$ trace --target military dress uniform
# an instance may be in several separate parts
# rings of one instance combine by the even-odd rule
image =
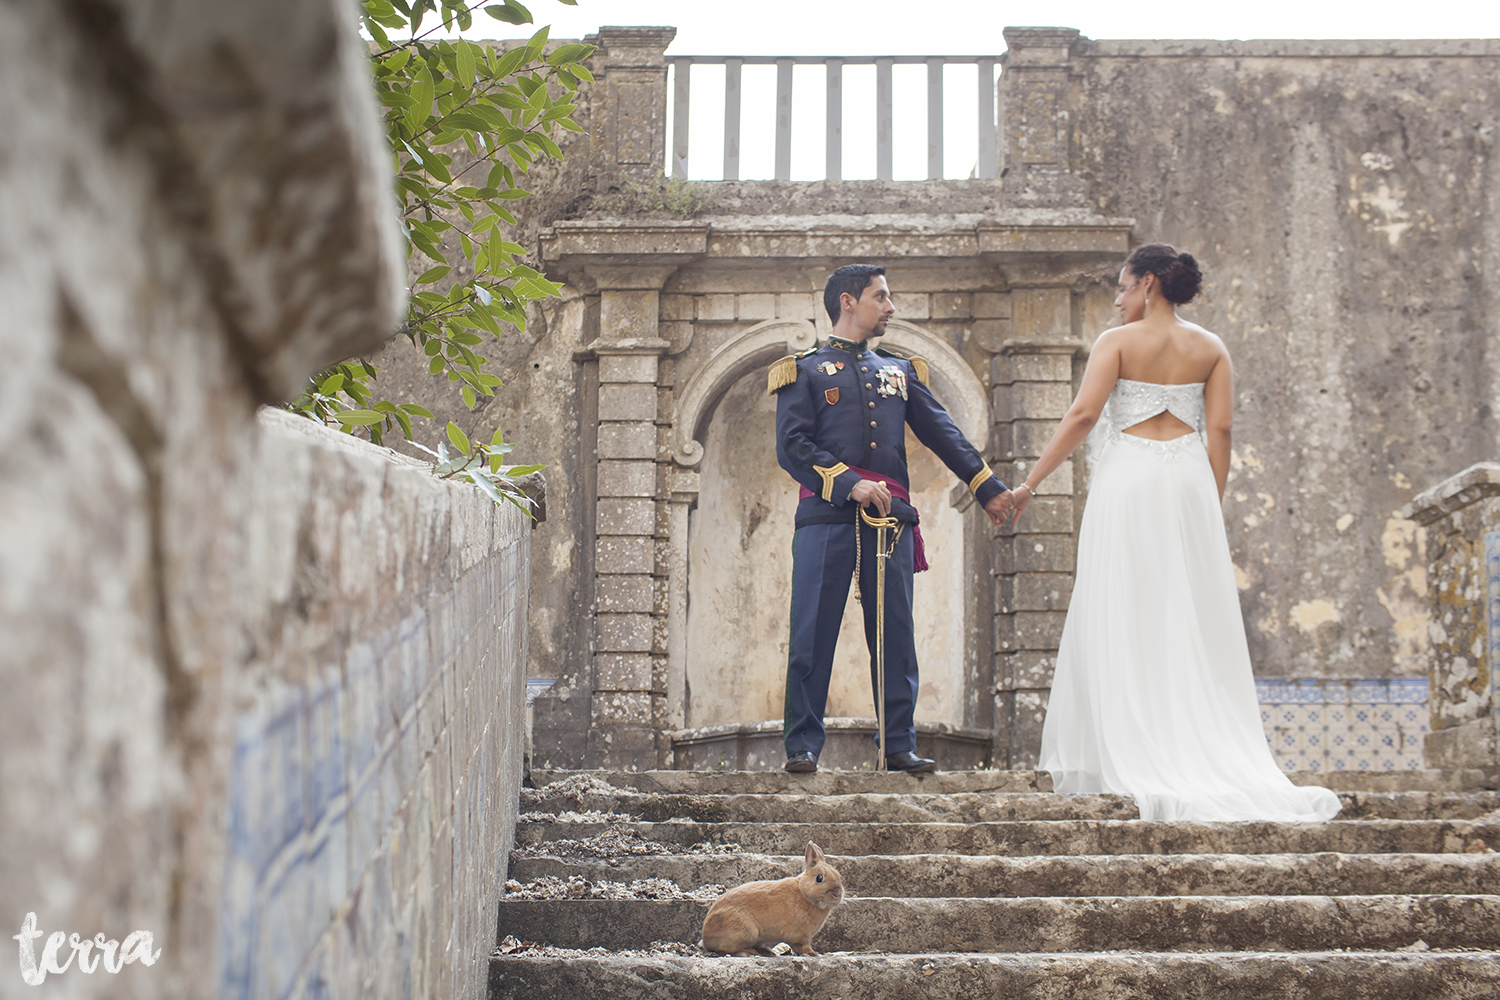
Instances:
[[[912,584],[914,567],[914,543],[920,544],[917,511],[903,495],[909,495],[905,426],[971,489],[981,505],[1006,489],[929,390],[927,365],[921,358],[906,358],[834,337],[825,346],[779,360],[769,371],[769,392],[777,396],[777,452],[779,463],[803,488],[795,519],[790,640],[785,699],[784,738],[788,758],[806,750],[820,754],[825,738],[823,719],[835,647],[856,562],[871,666],[872,691],[876,690],[876,587],[875,530],[858,521],[859,505],[848,497],[862,477],[886,481],[892,492],[891,515],[904,524],[887,565],[885,621],[886,685],[886,754],[915,751],[914,710],[919,684],[912,611]]]

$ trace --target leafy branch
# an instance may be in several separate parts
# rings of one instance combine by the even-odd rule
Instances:
[[[411,284],[408,312],[398,332],[428,359],[429,372],[454,384],[468,409],[501,384],[478,349],[525,329],[527,304],[559,294],[560,286],[526,263],[526,249],[508,237],[519,223],[514,209],[530,194],[518,183],[540,159],[562,160],[558,131],[584,131],[573,119],[579,85],[594,79],[585,64],[594,47],[570,42],[547,52],[548,28],[507,50],[459,39],[431,40],[437,28],[468,30],[478,9],[508,24],[532,24],[531,12],[516,0],[485,4],[460,0],[362,0],[361,25],[371,38],[373,80],[386,125],[409,263],[414,254],[422,266]],[[379,398],[374,386],[378,369],[367,359],[351,359],[317,373],[289,409],[352,433],[362,427],[376,444],[393,429],[412,440],[412,417],[432,418],[422,406]],[[516,500],[494,480],[523,474],[497,460],[509,447],[497,438],[491,445],[462,449],[467,462],[439,475],[477,474],[492,486],[487,492]],[[460,142],[468,153],[468,163],[454,169]],[[437,23],[422,31],[427,14],[436,15]],[[439,470],[457,459],[442,457]],[[388,32],[406,33],[394,41]]]

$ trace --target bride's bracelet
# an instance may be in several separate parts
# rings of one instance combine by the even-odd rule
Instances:
[[[1026,489],[1029,494],[1034,498],[1036,495],[1034,490],[1025,483],[1023,483],[1014,488],[1013,492],[1020,489]]]

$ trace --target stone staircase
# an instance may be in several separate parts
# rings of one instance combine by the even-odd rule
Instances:
[[[660,771],[535,773],[527,790],[489,978],[490,999],[765,997],[884,998],[1213,998],[1217,1000],[1500,998],[1500,793],[1432,772],[1380,783],[1423,790],[1340,791],[1345,809],[1332,823],[1142,823],[1128,797],[1056,797],[1046,773],[986,771],[903,774]],[[843,876],[847,896],[812,943],[823,957],[732,958],[707,956],[696,947],[704,914],[723,887],[798,873],[806,841],[817,841]]]

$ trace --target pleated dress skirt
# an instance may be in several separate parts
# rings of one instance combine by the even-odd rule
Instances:
[[[1333,817],[1341,806],[1336,794],[1324,788],[1294,786],[1274,761],[1263,729],[1220,502],[1202,438],[1195,433],[1164,443],[1117,432],[1096,464],[1078,538],[1077,570],[1043,730],[1040,768],[1051,772],[1057,792],[1068,794],[1108,792],[1133,796],[1144,820],[1236,821],[1321,821]]]

